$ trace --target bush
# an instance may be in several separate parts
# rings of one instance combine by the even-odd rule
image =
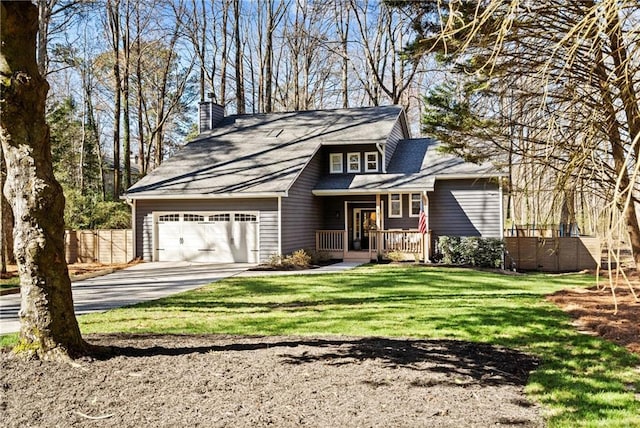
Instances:
[[[284,256],[277,254],[273,254],[271,255],[267,264],[273,268],[284,269],[301,269],[308,268],[311,263],[311,256],[305,252],[305,250],[301,249],[296,251],[290,255]]]
[[[331,261],[332,257],[330,253],[324,251],[306,250],[307,254],[309,254],[309,255],[311,259],[311,264],[318,265],[325,264]]]
[[[283,262],[283,264],[291,266],[297,268],[308,268],[311,263],[311,256],[305,252],[305,250],[301,249],[294,252],[294,253],[289,256],[287,256]]]
[[[131,227],[131,209],[125,202],[110,202],[106,201],[104,202],[99,202],[94,205],[92,215],[92,228],[99,229],[127,229]]]
[[[467,237],[461,237],[443,236],[438,238],[437,249],[443,263],[448,264],[468,265],[477,267],[496,268],[501,267],[503,262],[504,244],[501,239],[493,238]]]
[[[405,255],[401,251],[397,250],[394,250],[387,252],[386,257],[393,262],[398,263],[404,261]]]

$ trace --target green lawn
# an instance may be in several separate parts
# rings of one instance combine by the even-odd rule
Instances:
[[[454,339],[495,344],[525,351],[542,358],[542,365],[532,374],[526,389],[531,396],[545,406],[550,426],[567,427],[581,426],[640,427],[640,359],[612,343],[577,333],[564,313],[544,300],[544,295],[563,288],[593,285],[594,277],[587,275],[549,275],[537,274],[514,276],[460,269],[368,265],[342,274],[228,279],[197,290],[133,307],[78,317],[83,333],[106,332],[215,333],[256,335],[305,335],[324,334]]]
[[[20,282],[19,277],[12,277],[14,278],[4,279],[0,279],[0,289],[2,289],[15,288],[20,286]]]

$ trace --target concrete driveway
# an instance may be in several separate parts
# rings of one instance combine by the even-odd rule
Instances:
[[[103,276],[72,283],[72,290],[76,315],[87,313],[103,311],[163,297],[180,292],[196,288],[206,284],[239,274],[254,266],[250,264],[203,264],[183,262],[156,262],[152,263],[143,263]],[[20,304],[20,294],[0,296],[0,334],[11,333],[19,331],[20,325],[18,315]]]

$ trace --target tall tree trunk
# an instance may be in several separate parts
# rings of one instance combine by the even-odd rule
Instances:
[[[138,140],[138,165],[141,176],[146,175],[147,171],[148,162],[146,162],[145,145],[145,130],[143,120],[143,80],[144,78],[142,68],[141,24],[140,19],[140,8],[138,4],[136,8],[136,66],[135,72],[137,83],[137,94],[136,98],[138,111],[137,118]]]
[[[624,146],[620,132],[620,125],[617,118],[616,111],[609,86],[609,82],[607,70],[603,59],[602,50],[596,51],[596,67],[595,69],[598,74],[602,99],[602,103],[606,120],[606,130],[611,146],[611,152],[614,163],[614,169],[615,173],[619,179],[619,188],[614,190],[618,192],[616,203],[618,207],[622,212],[629,235],[633,258],[636,265],[636,269],[640,270],[640,229],[633,199],[631,197],[629,203],[624,204],[633,188],[630,187],[630,180],[629,173]]]
[[[275,23],[274,4],[273,0],[269,0],[267,3],[267,20],[266,39],[265,56],[264,89],[264,112],[269,113],[273,111],[272,95],[273,69],[273,35],[275,28]]]
[[[74,313],[71,285],[65,260],[64,243],[64,198],[61,187],[54,177],[52,163],[48,127],[45,121],[45,103],[48,85],[38,71],[36,60],[36,36],[38,28],[38,8],[29,2],[1,1],[0,6],[0,32],[3,48],[0,55],[0,137],[7,168],[7,181],[4,190],[15,215],[15,249],[21,285],[20,342],[14,351],[23,352],[45,359],[58,359],[81,354],[86,350]]]
[[[227,57],[228,45],[228,38],[227,34],[229,10],[230,5],[229,0],[224,0],[222,14],[222,46],[221,63],[220,96],[220,104],[224,107],[226,107],[226,95],[227,69],[228,61]]]
[[[124,187],[128,189],[131,185],[131,146],[130,119],[129,96],[130,58],[131,49],[130,36],[130,9],[129,0],[127,0],[125,14],[125,27],[122,36],[122,43],[124,58],[124,66],[122,80],[123,121],[123,150],[124,172]]]
[[[114,80],[114,112],[113,135],[113,200],[117,201],[120,195],[121,180],[120,167],[120,126],[121,104],[121,92],[120,53],[119,55],[120,39],[120,19],[119,8],[120,0],[108,0],[107,5],[107,11],[109,19],[109,27],[111,32],[112,42],[112,47],[114,55],[114,64],[113,68]]]
[[[37,2],[38,8],[38,22],[39,26],[38,33],[37,56],[37,60],[39,71],[42,76],[46,76],[48,69],[48,65],[49,61],[47,48],[48,42],[48,35],[49,25],[53,8],[58,0],[41,0]]]
[[[244,89],[242,42],[240,35],[240,0],[234,0],[234,28],[235,50],[235,66],[236,88],[236,94],[237,114],[246,114],[246,107]]]

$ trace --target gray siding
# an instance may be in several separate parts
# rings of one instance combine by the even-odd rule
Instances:
[[[319,150],[311,160],[288,191],[288,197],[282,198],[282,254],[288,254],[300,249],[315,249],[315,231],[322,228],[323,214],[321,199],[313,196],[312,191],[323,171],[324,157]]]
[[[402,119],[400,116],[394,125],[386,143],[385,148],[385,171],[388,167],[390,162],[394,154],[399,141],[408,138],[409,136],[402,125]]]
[[[266,199],[221,199],[199,200],[137,200],[136,205],[136,257],[141,257],[146,261],[151,261],[153,257],[153,232],[154,226],[152,212],[157,211],[189,211],[193,212],[204,211],[259,211],[260,262],[267,261],[270,255],[278,252],[278,224],[277,199],[273,198]]]
[[[438,180],[435,186],[435,191],[429,194],[429,226],[435,236],[467,236],[500,237],[502,232],[502,217],[500,201],[501,197],[498,184],[487,180]]]

